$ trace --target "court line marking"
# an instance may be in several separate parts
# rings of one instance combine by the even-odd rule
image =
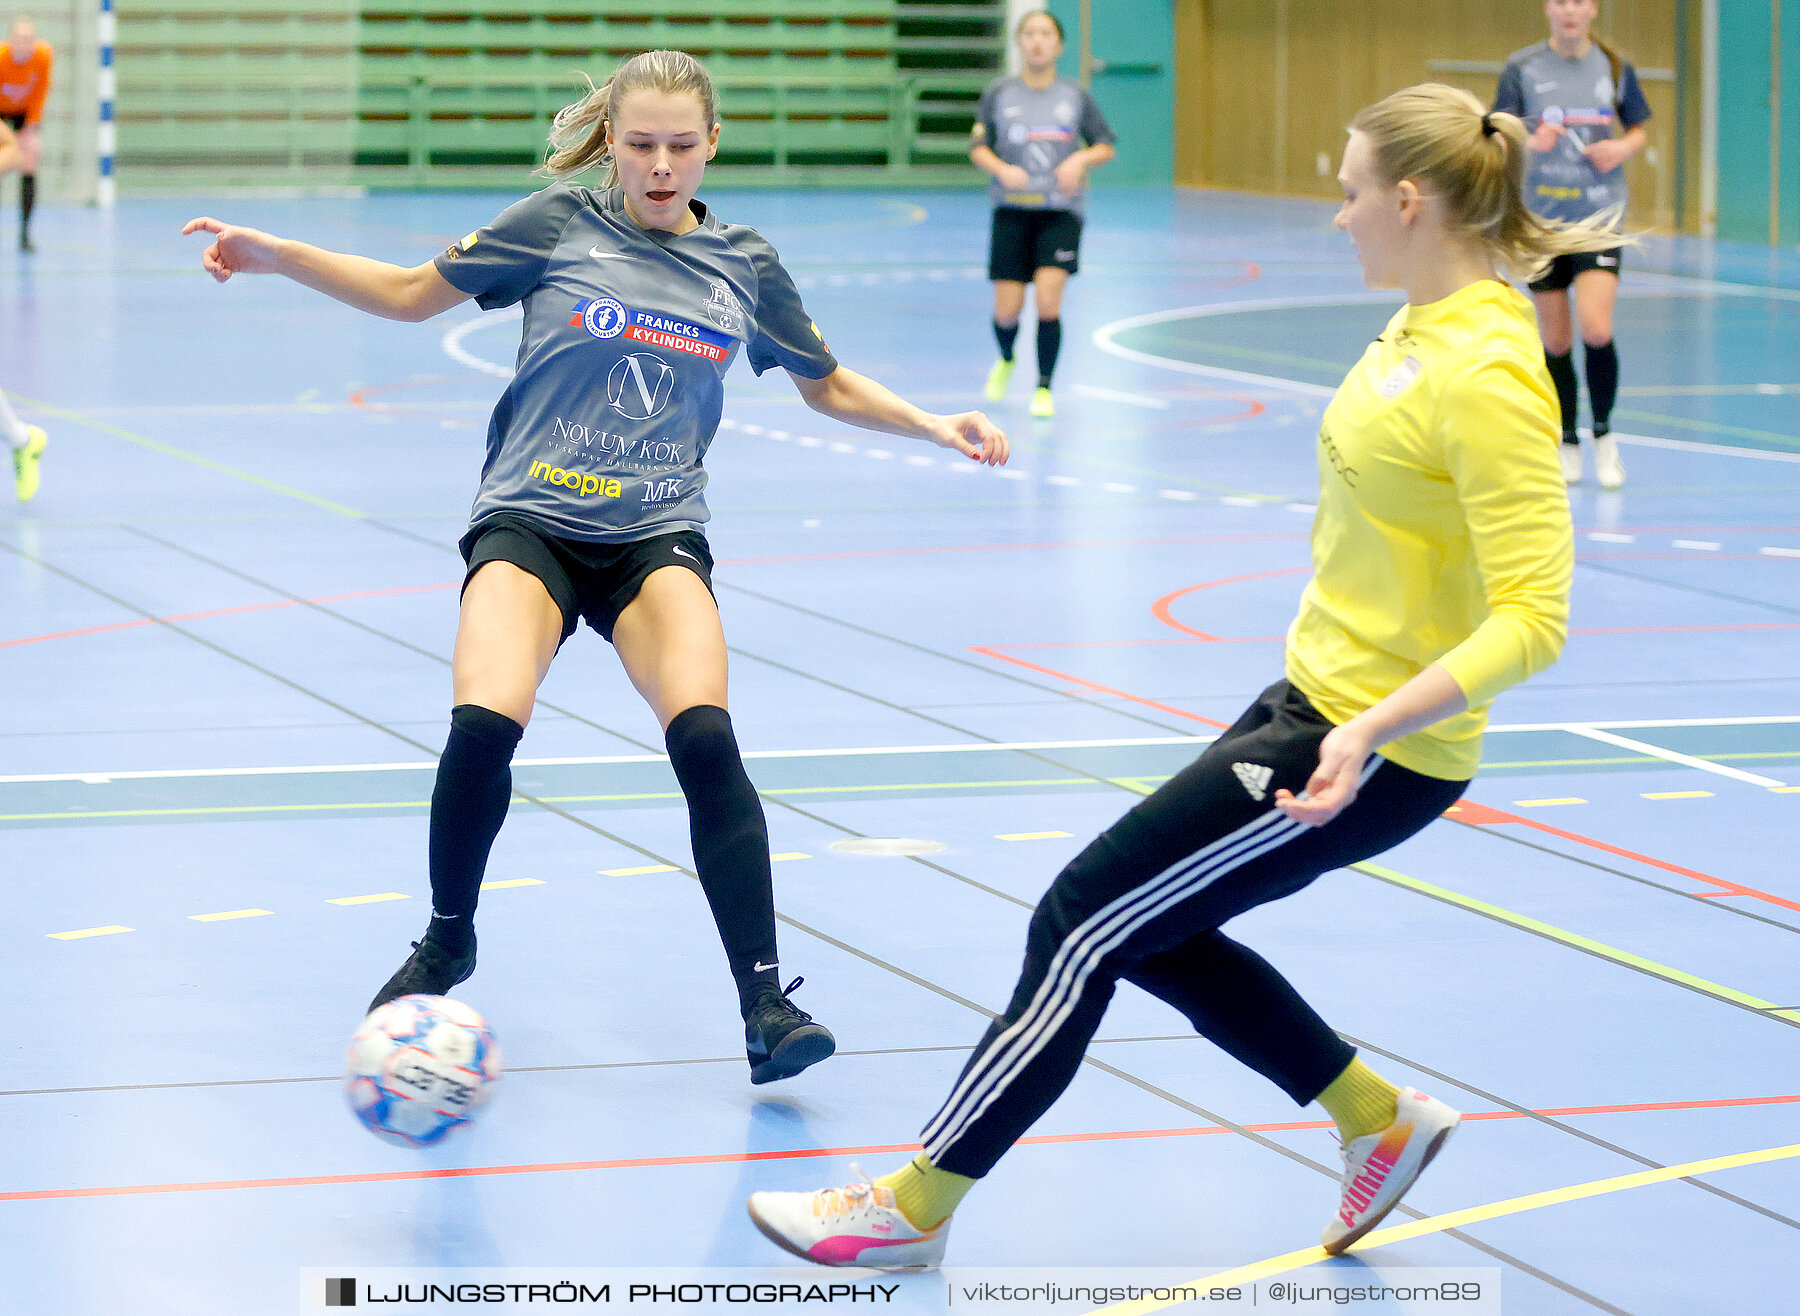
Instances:
[[[56,933],[45,934],[48,938],[62,940],[72,940],[131,932],[136,930],[122,925],[107,925],[102,926]]]
[[[1103,352],[1142,364],[1183,373],[1327,399],[1336,396],[1337,388],[1282,377],[1204,365],[1124,347],[1115,340],[1117,334],[1158,324],[1268,310],[1317,309],[1383,302],[1399,307],[1400,303],[1388,292],[1365,292],[1318,296],[1306,296],[1243,300],[1177,308],[1123,318],[1098,327],[1090,339]],[[1615,432],[1613,436],[1622,442],[1641,446],[1800,464],[1800,453],[1737,447]],[[1676,289],[1666,289],[1665,295],[1700,295]]]
[[[285,497],[295,499],[351,519],[366,519],[367,514],[355,508],[340,504],[177,447],[90,417],[81,412],[57,406],[41,400],[14,394],[22,402],[43,414],[74,422],[145,448],[260,487]]]
[[[1800,1026],[1800,1012],[1660,963],[1459,892],[1453,891],[1367,861],[1350,866],[1353,870],[1453,906],[1458,907],[1614,963],[1784,1023]]]
[[[186,916],[192,921],[211,922],[233,920],[253,917],[273,915],[273,911],[256,908]]]
[[[1368,1234],[1353,1249],[1357,1253],[1506,1216],[1654,1184],[1800,1156],[1800,1144],[1791,1144],[1603,1179],[1509,1199],[1381,1229]],[[1197,1279],[1178,1287],[1213,1288],[1240,1286],[1332,1259],[1321,1247],[1315,1246]],[[1093,1309],[1083,1316],[1143,1316],[1176,1305],[1175,1301],[1138,1300]]]
[[[1216,735],[1189,735],[1038,741],[842,747],[742,751],[745,760],[772,760],[820,757],[850,757],[1193,745],[1210,744]],[[436,759],[405,762],[134,770],[107,770],[61,773],[0,775],[0,785],[77,781],[95,785],[127,780],[436,770]],[[1711,718],[1653,719],[1501,724],[1487,726],[1485,735],[1558,731],[1580,734],[1583,729],[1641,729],[1800,724],[1800,714]],[[523,758],[512,761],[515,768],[668,762],[667,754],[645,754]]]
[[[919,1152],[921,1143],[892,1144],[581,1161],[458,1167],[336,1175],[12,1191],[0,1192],[0,1202],[222,1191],[259,1188],[300,1187],[399,1182],[432,1179],[782,1161]],[[1800,1094],[1757,1098],[1730,1098],[1707,1101],[1479,1112],[1464,1114],[1464,1120],[1502,1120],[1581,1115],[1620,1114],[1676,1110],[1702,1110],[1743,1106],[1800,1103]],[[1238,1129],[1217,1124],[1193,1127],[1024,1136],[1016,1145],[1044,1145],[1204,1136],[1235,1133]],[[1281,1122],[1241,1126],[1250,1131],[1262,1133],[1332,1129],[1336,1126],[1330,1120]],[[1650,1171],[1671,1178],[1683,1178],[1694,1172],[1687,1166]],[[342,1081],[336,1078],[298,1081]]]
[[[1800,903],[1765,891],[1711,875],[1530,818],[1507,812],[1465,797],[1446,811],[1446,817],[1465,825],[1484,828],[1493,824],[1511,824],[1518,825],[1719,888],[1718,892],[1704,894],[1711,896],[1723,895],[1748,897],[1800,913]]]
[[[1667,749],[1594,727],[1572,726],[1566,729],[1572,734],[1620,748],[1627,749],[1738,781],[1767,788],[1778,788],[1786,786],[1787,782]]]

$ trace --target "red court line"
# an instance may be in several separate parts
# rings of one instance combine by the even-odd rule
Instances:
[[[332,1175],[0,1192],[0,1202],[224,1191],[243,1189],[319,1186],[616,1169],[715,1165],[918,1152],[922,1145],[911,1143],[665,1157],[652,1157]],[[1467,1113],[1462,1118],[1472,1121],[1515,1120],[1537,1116],[1556,1117],[1683,1110],[1709,1110],[1735,1107],[1800,1103],[1800,1094],[1780,1096],[1558,1108],[1521,1112],[1509,1110]],[[1029,1136],[1018,1139],[1020,1145],[1046,1145],[1219,1135],[1236,1131],[1222,1126],[1195,1127]],[[1334,1128],[1332,1120],[1252,1124],[1243,1127],[1252,1132],[1271,1133]]]
[[[10,647],[119,630],[295,607],[305,604],[318,604],[446,589],[459,587],[460,581],[439,584],[390,588],[316,597],[302,600],[287,600],[130,621],[0,641],[0,648]]]
[[[1516,824],[1721,888],[1708,896],[1745,896],[1791,910],[1800,911],[1800,903],[1763,891],[1713,876],[1529,818],[1507,812],[1464,798],[1444,815],[1466,825]]]
[[[1065,681],[1093,691],[1110,695],[1185,719],[1195,721],[1220,729],[1228,728],[1229,724],[1092,681],[1008,655],[991,646],[970,646],[971,651]]]
[[[1156,618],[1176,630],[1203,641],[1218,642],[1225,638],[1194,629],[1174,619],[1169,610],[1175,601],[1189,594],[1230,584],[1312,572],[1311,564],[1246,574],[1198,583],[1170,593],[1155,601],[1151,610]]]

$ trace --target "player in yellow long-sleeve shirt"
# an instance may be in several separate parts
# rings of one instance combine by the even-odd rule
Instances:
[[[41,428],[26,424],[17,417],[7,402],[4,392],[0,392],[0,438],[5,438],[12,457],[17,497],[21,503],[29,501],[39,488],[39,460],[47,445],[47,435]],[[21,165],[24,157],[8,124],[0,120],[0,177]]]
[[[1555,255],[1613,244],[1617,234],[1534,219],[1521,198],[1527,139],[1521,122],[1449,87],[1426,85],[1397,93],[1356,117],[1343,158],[1340,227],[1350,235],[1369,286],[1404,290],[1408,302],[1345,380],[1324,416],[1317,446],[1321,486],[1312,544],[1315,573],[1288,637],[1286,674],[1190,766],[1129,812],[1064,869],[1033,914],[1020,983],[924,1133],[924,1154],[885,1178],[812,1193],[755,1193],[749,1207],[761,1231],[790,1252],[820,1263],[888,1268],[934,1266],[941,1259],[951,1210],[1069,1084],[1119,979],[1135,983],[1184,1012],[1201,1034],[1272,1080],[1302,1105],[1318,1100],[1338,1126],[1345,1164],[1339,1208],[1323,1232],[1327,1251],[1343,1251],[1392,1209],[1460,1119],[1445,1103],[1388,1082],[1362,1062],[1272,966],[1220,930],[1231,917],[1301,889],[1322,873],[1373,857],[1424,828],[1458,798],[1477,768],[1487,711],[1496,693],[1556,661],[1565,636],[1572,558],[1570,519],[1557,451],[1560,420],[1529,303],[1500,274],[1528,275]]]

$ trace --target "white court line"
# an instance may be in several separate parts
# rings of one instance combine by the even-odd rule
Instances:
[[[1290,309],[1315,309],[1394,301],[1393,293],[1364,292],[1312,297],[1287,297],[1243,300],[1178,308],[1125,318],[1101,326],[1092,334],[1092,342],[1104,352],[1129,360],[1179,372],[1325,398],[1335,397],[1336,388],[1254,373],[1198,364],[1123,347],[1114,340],[1117,333],[1170,321],[1207,318],[1263,310]],[[1614,437],[1627,444],[1799,464],[1800,454],[1614,432]],[[1738,285],[1711,285],[1696,280],[1687,286],[1645,291],[1639,295],[1700,296],[1709,291],[1728,292],[1732,295],[1753,295]],[[1753,291],[1775,298],[1800,297],[1797,293],[1776,289]],[[1632,295],[1631,290],[1623,289],[1621,296]]]
[[[1571,734],[1725,777],[1766,788],[1778,788],[1786,786],[1786,782],[1677,752],[1592,727],[1570,726],[1565,729]]]
[[[523,319],[522,307],[503,310],[498,317],[487,313],[452,326],[441,338],[441,345],[444,352],[458,362],[480,372],[509,380],[513,378],[515,371],[475,355],[462,346],[464,339],[476,329],[506,320]]]
[[[1073,390],[1086,396],[1165,411],[1171,409],[1171,404],[1168,400],[1146,395],[1113,390],[1081,383],[1076,383]]]
[[[1217,735],[978,743],[744,751],[742,758],[759,760],[996,752],[1211,744]],[[410,762],[61,773],[0,776],[0,785],[67,781],[104,785],[116,780],[324,774],[435,770],[436,760]],[[1489,725],[1485,734],[1563,731],[1579,734],[1606,728],[1631,729],[1800,724],[1800,714],[1744,717],[1536,723]],[[667,762],[666,754],[639,754],[515,759],[514,768]],[[1665,757],[1676,752],[1640,746],[1644,753]],[[1724,770],[1726,775],[1735,775],[1737,770]]]

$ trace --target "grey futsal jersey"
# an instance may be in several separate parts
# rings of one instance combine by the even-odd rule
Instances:
[[[983,131],[985,144],[1005,163],[1025,168],[1031,179],[1025,191],[1009,191],[993,178],[988,192],[995,206],[1029,209],[1055,209],[1082,213],[1083,192],[1065,193],[1056,188],[1054,168],[1085,145],[1111,144],[1117,140],[1092,96],[1078,84],[1062,78],[1043,89],[1033,89],[1019,77],[1005,77],[988,84],[977,107],[976,123]]]
[[[1615,85],[1609,56],[1595,44],[1580,58],[1563,57],[1546,41],[1511,55],[1503,72],[1493,109],[1520,115],[1531,133],[1547,122],[1564,130],[1551,151],[1530,153],[1526,200],[1532,211],[1548,219],[1579,221],[1628,200],[1624,166],[1603,174],[1583,155],[1583,147],[1614,136],[1615,119],[1629,129],[1647,120],[1651,113],[1631,65],[1622,65],[1621,85]]]
[[[524,324],[514,377],[493,411],[481,484],[472,511],[472,524],[501,511],[526,514],[560,537],[597,542],[625,542],[702,525],[707,519],[702,460],[720,422],[724,376],[741,346],[757,375],[778,364],[806,378],[823,378],[837,367],[773,247],[751,228],[724,224],[694,201],[699,226],[682,235],[640,228],[625,212],[621,193],[557,184],[524,199],[436,258],[436,269],[486,310],[523,301]]]

